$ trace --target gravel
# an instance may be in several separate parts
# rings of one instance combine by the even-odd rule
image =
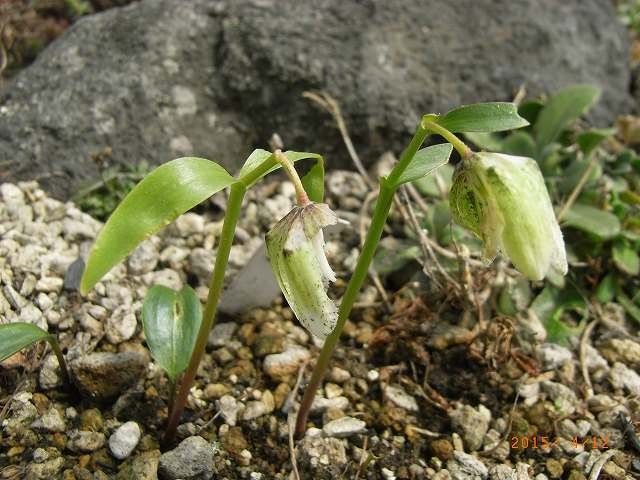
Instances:
[[[363,421],[356,418],[346,416],[344,417],[330,421],[323,426],[323,434],[329,437],[343,438],[362,433],[366,430],[366,423]]]
[[[122,460],[130,456],[137,445],[141,437],[141,430],[137,422],[129,421],[120,426],[109,438],[109,448],[113,456],[118,459]]]
[[[158,475],[161,480],[207,480],[213,478],[216,472],[214,466],[214,457],[217,451],[215,447],[200,436],[192,436],[182,441],[176,448],[161,455],[159,462]]]

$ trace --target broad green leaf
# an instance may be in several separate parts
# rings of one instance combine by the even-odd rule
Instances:
[[[602,241],[608,240],[618,235],[621,229],[620,221],[615,215],[588,205],[578,204],[574,204],[567,212],[564,219],[565,224],[572,227],[590,234]]]
[[[424,148],[418,151],[413,158],[398,180],[395,186],[414,181],[432,173],[438,168],[448,163],[450,155],[452,151],[452,144],[445,143]]]
[[[319,157],[317,161],[305,176],[301,180],[304,188],[311,200],[315,202],[323,202],[324,198],[324,174],[325,176],[324,163],[322,157]]]
[[[616,133],[616,129],[611,128],[605,129],[594,129],[583,132],[577,135],[577,142],[581,150],[585,155],[589,155],[599,144]]]
[[[247,176],[251,172],[257,168],[267,160],[272,154],[272,153],[263,149],[256,149],[249,155],[241,169],[236,176],[240,179],[241,178]]]
[[[556,140],[562,131],[583,114],[596,102],[600,95],[600,89],[594,86],[588,85],[577,85],[566,88],[554,95],[548,102],[538,116],[534,129],[539,151]]]
[[[143,179],[124,199],[110,217],[100,233],[90,254],[80,287],[82,293],[88,292],[108,271],[136,248],[140,243],[187,211],[234,182],[234,178],[222,167],[213,161],[194,157],[184,157],[169,162],[156,168]]]
[[[452,132],[494,132],[510,130],[520,128],[530,124],[518,114],[517,106],[515,104],[506,102],[491,102],[487,103],[480,103],[458,107],[437,118],[436,123]]]
[[[202,320],[202,314],[200,302],[194,290],[187,285],[179,291],[160,285],[155,285],[149,289],[145,298],[142,309],[142,322],[147,343],[154,358],[166,372],[172,382],[185,370],[191,357]]]
[[[20,322],[0,325],[0,362],[21,350],[41,340],[47,340],[51,337],[49,333],[33,324]]]
[[[623,272],[633,276],[640,274],[640,258],[637,253],[626,241],[619,240],[614,243],[612,250],[612,257],[615,264],[618,269]]]

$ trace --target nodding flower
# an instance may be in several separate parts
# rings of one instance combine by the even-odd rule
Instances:
[[[536,161],[530,158],[486,152],[472,153],[457,166],[449,198],[453,217],[455,221],[475,233],[484,243],[484,258],[491,262],[499,251],[509,257],[515,268],[532,280],[541,280],[551,271],[564,275],[568,269],[564,241],[541,173]]]
[[[322,228],[340,222],[337,216],[326,204],[309,202],[301,206],[296,206],[269,231],[266,236],[267,253],[278,283],[290,307],[302,325],[315,336],[324,340],[336,326],[338,312],[335,302],[328,297],[327,292],[329,282],[335,282],[336,277],[327,260],[324,249],[324,238]]]

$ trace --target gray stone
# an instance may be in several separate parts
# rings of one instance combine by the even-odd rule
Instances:
[[[545,369],[554,369],[560,367],[566,362],[573,360],[573,353],[567,348],[557,344],[551,343],[547,343],[540,345],[536,354],[543,364]]]
[[[104,434],[100,432],[74,430],[70,433],[68,442],[67,443],[67,448],[73,452],[80,453],[90,453],[103,447],[105,443],[106,439]]]
[[[544,381],[540,383],[543,390],[554,403],[554,405],[558,413],[565,415],[569,415],[574,412],[576,407],[579,403],[575,393],[572,389],[565,385],[557,382],[548,381]]]
[[[628,39],[611,2],[599,0],[518,0],[441,2],[437,0],[378,2],[240,0],[216,4],[207,0],[147,0],[82,18],[0,91],[0,160],[11,160],[9,178],[31,178],[37,170],[47,190],[63,197],[76,190],[83,179],[99,176],[91,155],[110,150],[109,163],[124,164],[143,159],[154,164],[191,153],[225,162],[232,171],[238,168],[253,144],[264,145],[274,131],[282,132],[289,147],[325,153],[335,165],[349,162],[338,132],[330,123],[330,117],[302,96],[303,91],[323,89],[337,96],[362,158],[377,158],[385,149],[401,150],[421,114],[481,100],[507,100],[524,83],[532,96],[578,82],[598,84],[605,91],[594,118],[605,123],[629,108]]]
[[[35,420],[31,425],[32,428],[36,430],[42,430],[48,432],[64,432],[66,429],[66,424],[62,415],[56,408],[52,407],[40,417]]]
[[[2,421],[2,429],[8,434],[13,435],[19,432],[34,421],[38,417],[38,412],[34,404],[31,402],[32,398],[32,394],[28,392],[20,392],[14,396],[10,405],[8,418]]]
[[[362,433],[366,430],[366,424],[364,421],[348,416],[346,416],[329,422],[323,426],[323,433],[328,437],[342,438],[357,434]]]
[[[33,463],[28,466],[25,479],[29,480],[47,480],[58,477],[63,468],[66,460],[60,456],[42,463]]]
[[[116,480],[129,480],[133,479],[140,480],[158,480],[157,474],[160,454],[160,450],[150,450],[142,453],[134,457],[128,459],[120,468],[118,473],[116,476]]]
[[[229,395],[224,395],[216,402],[219,410],[223,418],[227,424],[231,426],[235,426],[237,422],[237,417],[241,406],[233,396]]]
[[[273,395],[269,390],[264,391],[260,400],[247,402],[243,415],[243,420],[252,420],[259,417],[273,412],[274,408],[274,399]]]
[[[300,364],[310,359],[311,355],[309,351],[303,347],[292,345],[282,353],[276,354],[271,354],[266,356],[263,363],[263,369],[268,375],[277,380],[282,379],[297,372]]]
[[[464,452],[455,450],[453,459],[448,460],[447,467],[453,479],[458,480],[485,480],[488,476],[488,469],[482,462],[475,457]]]
[[[336,438],[325,438],[317,436],[312,436],[306,435],[299,444],[300,455],[299,460],[301,467],[316,470],[322,470],[327,471],[337,477],[341,474],[348,460],[346,454],[344,441]]]
[[[492,480],[518,480],[517,474],[515,470],[510,467],[506,465],[493,465],[489,470],[489,475]]]
[[[200,436],[192,436],[182,441],[176,448],[161,455],[159,464],[158,473],[160,480],[207,480],[212,478],[215,474],[214,457],[217,452],[216,448]]]
[[[141,435],[141,430],[137,423],[133,421],[129,421],[120,426],[109,438],[109,449],[114,457],[120,460],[127,458],[133,451],[139,442]]]
[[[414,397],[406,393],[402,388],[394,386],[389,385],[384,388],[384,394],[386,399],[387,399],[397,406],[411,412],[418,412],[418,406],[417,402]]]
[[[125,389],[144,377],[147,364],[145,357],[141,354],[136,352],[113,353],[99,352],[77,358],[70,362],[70,368],[75,382],[81,393],[97,400],[109,400],[122,393]]]
[[[108,317],[105,326],[105,332],[108,340],[113,344],[117,344],[130,339],[134,335],[137,324],[136,316],[131,310],[131,306],[120,306]]]
[[[450,411],[449,414],[453,427],[456,431],[460,432],[464,440],[466,447],[471,451],[478,450],[482,445],[485,436],[489,428],[492,416],[490,411],[481,404],[475,409],[468,405],[460,405],[455,409]]]
[[[127,264],[129,268],[129,272],[134,275],[139,275],[150,272],[154,270],[159,260],[159,253],[155,243],[151,240],[147,240],[138,246],[127,259]]]
[[[350,404],[349,399],[343,396],[339,396],[331,398],[316,396],[312,402],[311,411],[313,413],[322,413],[330,408],[344,411],[348,408]]]
[[[614,388],[624,389],[633,395],[640,395],[640,375],[622,363],[618,362],[613,365],[610,374],[610,380]]]
[[[58,358],[51,352],[44,360],[38,374],[38,380],[40,383],[40,387],[44,390],[50,390],[59,386],[62,385],[62,379],[60,369],[60,365],[58,362]]]
[[[208,341],[208,345],[212,347],[222,347],[226,346],[233,336],[238,327],[238,324],[234,322],[222,322],[216,324],[209,334]]]
[[[253,254],[251,258],[233,279],[227,289],[223,292],[219,307],[220,311],[229,314],[237,314],[248,311],[257,307],[269,307],[280,292],[273,270],[267,258],[264,243]]]

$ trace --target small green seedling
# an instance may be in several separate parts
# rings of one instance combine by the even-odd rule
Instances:
[[[58,361],[64,383],[69,388],[70,382],[66,363],[58,342],[55,336],[35,325],[28,323],[18,322],[0,325],[0,362],[23,349],[28,347],[35,343],[43,340],[49,343]]]
[[[223,286],[224,274],[246,190],[267,174],[281,167],[274,154],[264,150],[255,150],[248,158],[237,176],[233,176],[217,163],[203,158],[191,157],[180,158],[159,166],[142,179],[124,199],[110,217],[98,237],[89,256],[80,287],[81,293],[87,293],[107,272],[128,255],[143,241],[173,221],[179,216],[223,189],[229,188],[229,198],[208,295],[203,314],[198,311],[199,305],[192,290],[186,286],[178,293],[155,286],[149,290],[143,306],[143,324],[149,347],[155,359],[167,373],[172,384],[179,380],[180,386],[176,394],[176,385],[171,386],[171,407],[165,438],[168,442],[174,435],[206,346],[209,332],[214,324],[217,306]],[[312,199],[321,201],[324,194],[324,170],[322,158],[319,154],[289,151],[281,154],[291,162],[310,159],[316,163],[303,179],[304,186]],[[168,338],[175,340],[168,345],[164,341]]]
[[[147,343],[152,354],[157,362],[165,371],[169,379],[170,386],[169,411],[173,408],[176,390],[176,381],[188,366],[202,321],[202,314],[200,301],[192,288],[187,285],[179,291],[160,285],[153,285],[147,294],[142,309],[142,322]]]

